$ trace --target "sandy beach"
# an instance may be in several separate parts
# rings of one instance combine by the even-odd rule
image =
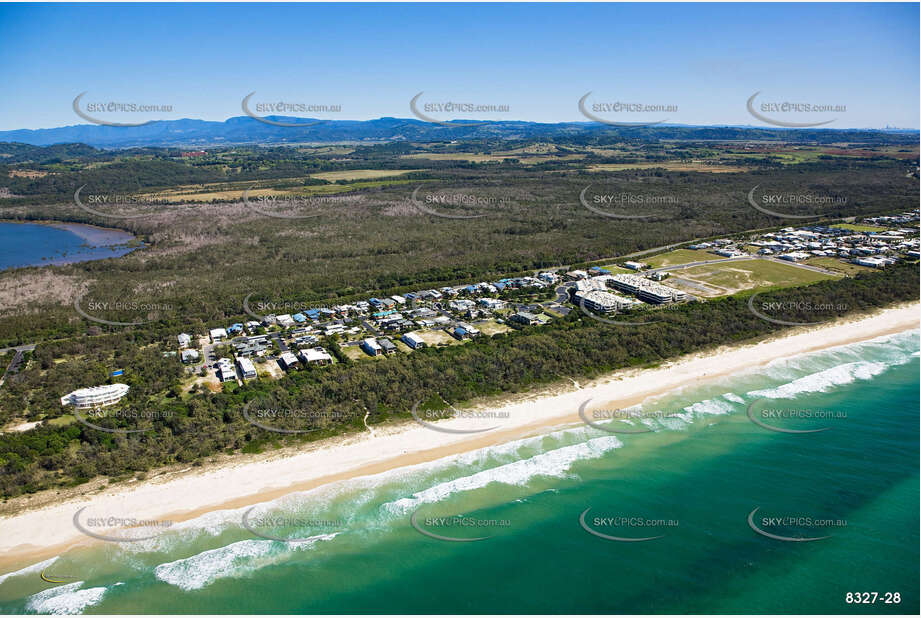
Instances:
[[[72,546],[98,542],[80,533],[72,523],[75,511],[90,506],[94,512],[141,519],[184,521],[214,510],[246,506],[341,480],[375,474],[509,441],[563,426],[580,424],[579,407],[591,398],[587,411],[628,407],[678,388],[756,368],[772,361],[919,328],[919,303],[913,303],[825,325],[791,330],[782,336],[683,357],[653,369],[619,371],[586,384],[567,383],[551,392],[535,393],[500,402],[487,402],[472,408],[487,418],[460,418],[435,422],[437,427],[465,431],[469,433],[446,433],[413,421],[377,428],[363,434],[314,443],[297,452],[287,451],[226,465],[190,469],[145,481],[118,485],[82,497],[22,510],[0,520],[0,574],[46,559]]]

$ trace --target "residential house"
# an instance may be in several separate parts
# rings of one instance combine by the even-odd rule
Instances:
[[[190,363],[199,361],[199,354],[197,350],[193,349],[184,349],[180,353],[181,362],[186,363]]]
[[[257,376],[256,370],[252,362],[249,358],[242,357],[237,359],[237,365],[244,380],[255,379]]]
[[[383,352],[382,348],[374,338],[365,338],[360,345],[365,352],[371,356],[377,356]]]
[[[509,322],[517,323],[529,326],[541,323],[537,315],[529,312],[522,311],[514,314],[508,318]]]
[[[215,365],[216,375],[220,382],[234,381],[237,378],[235,369],[232,361],[228,358],[219,358]]]
[[[393,354],[397,352],[397,348],[395,344],[389,339],[385,338],[378,338],[377,341],[381,349],[385,355],[389,355]]]
[[[402,341],[412,349],[418,349],[426,346],[425,342],[418,333],[412,332],[406,332],[401,338]]]
[[[475,337],[480,335],[480,331],[468,323],[463,322],[459,322],[455,327],[452,333],[457,339],[462,340]]]
[[[279,356],[278,361],[279,366],[285,371],[289,371],[297,368],[298,364],[298,360],[293,353],[289,352],[284,352]]]
[[[301,360],[306,364],[326,365],[331,364],[333,360],[330,354],[323,347],[316,347],[314,348],[301,350],[300,355]]]

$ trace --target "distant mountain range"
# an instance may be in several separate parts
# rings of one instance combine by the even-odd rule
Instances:
[[[39,146],[67,143],[80,143],[101,148],[124,148],[144,146],[201,147],[235,144],[260,143],[272,144],[301,143],[414,141],[418,142],[481,139],[557,139],[591,140],[598,137],[620,137],[637,139],[720,140],[791,140],[824,143],[847,141],[902,141],[908,136],[918,136],[918,130],[799,129],[765,128],[738,126],[708,126],[660,125],[641,127],[621,127],[592,122],[540,123],[517,121],[502,121],[471,125],[469,121],[458,121],[456,126],[430,123],[414,119],[384,118],[365,121],[340,120],[319,122],[298,118],[271,116],[268,120],[291,123],[306,122],[310,126],[286,127],[265,123],[247,116],[229,118],[224,122],[189,119],[157,121],[138,127],[118,127],[88,124],[46,129],[0,131],[0,142],[15,142]]]

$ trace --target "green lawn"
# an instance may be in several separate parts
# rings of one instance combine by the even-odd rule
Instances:
[[[848,275],[875,270],[873,268],[862,266],[831,257],[816,257],[807,259],[804,263],[812,265]]]
[[[622,267],[615,264],[605,265],[600,267],[604,269],[609,270],[612,274],[629,273],[636,272]]]
[[[722,288],[725,294],[732,294],[740,291],[765,287],[789,287],[808,284],[836,277],[790,265],[766,260],[742,260],[708,265],[701,265],[679,271],[676,275],[682,278]]]
[[[883,227],[870,225],[858,224],[841,223],[832,225],[831,227],[853,231],[858,232],[877,232],[887,230]]]

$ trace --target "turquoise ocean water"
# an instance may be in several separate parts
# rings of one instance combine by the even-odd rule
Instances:
[[[774,362],[766,369],[709,382],[643,403],[633,421],[605,424],[611,431],[581,426],[404,469],[293,495],[249,509],[222,511],[173,526],[152,539],[130,543],[104,543],[80,549],[0,577],[0,612],[49,613],[786,613],[919,613],[919,332],[915,331]],[[780,429],[826,431],[796,434],[769,430],[750,421],[748,409],[756,419]],[[861,592],[876,593],[875,604],[847,602]],[[46,583],[38,575],[50,574],[70,583]]]

